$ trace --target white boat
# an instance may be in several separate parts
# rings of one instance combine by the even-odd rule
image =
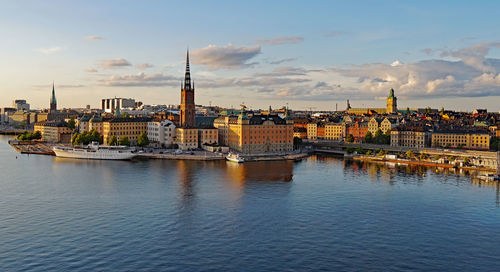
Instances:
[[[478,175],[477,178],[481,180],[488,181],[494,181],[499,180],[499,177],[497,175],[493,174],[481,174],[483,175]]]
[[[85,147],[54,146],[53,150],[57,157],[84,159],[109,160],[127,160],[131,159],[136,156],[132,149],[126,146],[101,146],[97,143],[93,142],[93,143]]]
[[[229,153],[226,157],[227,160],[231,162],[239,163],[243,163],[244,162],[244,158],[239,156],[239,154],[235,154]]]

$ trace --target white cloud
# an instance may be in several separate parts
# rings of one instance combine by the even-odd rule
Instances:
[[[47,55],[53,54],[58,52],[62,50],[62,47],[56,46],[57,47],[43,48],[36,49],[36,51]]]
[[[92,41],[100,40],[104,40],[104,37],[98,36],[87,36],[82,39]]]
[[[291,62],[296,60],[296,58],[284,58],[286,59],[282,59],[274,61],[269,62],[269,63],[274,65],[279,64],[281,64],[287,62]]]
[[[142,72],[137,74],[113,75],[106,79],[101,81],[100,85],[111,87],[117,87],[115,86],[124,87],[150,87],[173,86],[180,86],[180,82],[181,78],[161,73],[151,74],[146,74]]]
[[[84,71],[90,73],[94,73],[98,72],[98,70],[93,68],[84,69],[86,70]]]
[[[100,62],[101,67],[106,69],[124,67],[131,66],[131,65],[126,59],[122,58],[118,58],[114,59],[109,59],[101,60],[101,64]]]
[[[147,63],[140,63],[136,64],[136,67],[140,69],[146,69],[154,67],[154,65]]]
[[[277,37],[270,39],[257,39],[256,41],[257,43],[266,45],[270,46],[286,44],[294,44],[299,43],[304,41],[304,39],[303,37],[295,36],[280,36],[282,37]]]
[[[214,45],[210,45],[203,48],[194,50],[190,52],[190,60],[195,64],[201,64],[212,70],[221,69],[237,69],[251,66],[256,63],[249,63],[247,62],[261,52],[261,46],[247,47],[238,47],[231,44],[227,46],[219,47]]]

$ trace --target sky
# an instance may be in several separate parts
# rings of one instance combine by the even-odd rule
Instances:
[[[97,108],[102,98],[130,97],[148,104],[180,104],[180,83],[184,75],[186,51],[190,50],[191,70],[196,89],[195,104],[237,107],[243,103],[251,108],[277,108],[287,105],[294,109],[343,110],[349,98],[352,107],[385,107],[385,101],[390,89],[394,88],[400,108],[430,107],[469,111],[478,108],[486,108],[490,111],[500,111],[500,2],[496,1],[114,1],[20,1],[0,1],[0,107],[11,106],[13,99],[25,99],[35,108],[48,108],[53,81],[55,85],[59,108],[91,106]]]

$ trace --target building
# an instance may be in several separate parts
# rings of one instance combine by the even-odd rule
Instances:
[[[175,142],[178,146],[178,148],[182,150],[186,150],[197,149],[199,144],[198,139],[198,128],[193,128],[179,127],[175,129],[176,135]]]
[[[218,143],[221,145],[225,146],[229,146],[229,142],[228,138],[229,132],[228,133],[230,124],[236,124],[238,120],[238,117],[233,115],[224,115],[214,120],[213,125],[218,131]]]
[[[346,134],[346,127],[344,123],[328,123],[324,125],[325,130],[325,134],[324,138],[328,140],[341,141],[345,138]]]
[[[132,144],[136,144],[138,138],[140,134],[147,131],[147,125],[151,120],[151,118],[144,117],[130,118],[121,118],[117,117],[112,119],[106,120],[102,122],[103,135],[103,143],[108,144],[111,137],[116,136],[118,140],[122,137],[127,137]]]
[[[13,108],[14,108],[18,111],[30,111],[30,104],[27,103],[26,100],[14,100],[13,103]]]
[[[229,122],[228,127],[228,144],[231,149],[238,152],[249,153],[284,152],[293,150],[293,121],[287,113],[285,118],[282,118],[277,115],[257,115],[247,116],[243,110],[235,122]]]
[[[118,98],[114,98],[102,99],[101,102],[101,108],[104,112],[111,113],[115,113],[116,109],[123,110],[121,109],[128,108],[135,108],[136,104],[136,103],[135,99],[129,98]]]
[[[299,127],[295,127],[294,125],[293,132],[293,136],[294,138],[307,139],[307,128]]]
[[[57,112],[57,102],[55,92],[55,86],[53,81],[53,87],[51,96],[50,100],[50,104],[49,113],[53,113]]]
[[[357,142],[361,142],[365,139],[364,138],[368,131],[368,122],[364,121],[357,121],[347,126],[347,135],[351,135],[354,137],[354,141]]]
[[[404,147],[419,148],[430,147],[430,133],[421,127],[409,127],[399,126],[391,130],[391,146],[398,147]]]
[[[168,120],[163,120],[159,121],[152,121],[148,122],[147,127],[147,134],[148,138],[152,144],[156,144],[162,147],[169,147],[173,145],[175,137],[176,131],[176,126],[172,121]]]
[[[70,143],[73,131],[72,129],[68,128],[68,124],[63,121],[44,121],[36,123],[35,122],[34,131],[39,131],[42,136],[42,141],[57,143]]]
[[[377,114],[396,114],[397,112],[397,99],[394,94],[394,90],[392,88],[389,92],[389,95],[386,100],[386,107],[384,108],[351,108],[349,101],[348,99],[347,104],[347,106],[346,111],[350,114],[361,115],[366,114],[370,115]]]
[[[194,83],[195,82],[191,83],[189,61],[189,52],[187,52],[186,61],[186,67],[184,83],[181,87],[181,93],[180,116],[180,124],[179,122],[180,127],[195,127],[196,122],[195,117],[195,112],[194,93],[195,89],[194,87]]]
[[[98,132],[101,136],[104,134],[103,125],[103,120],[97,115],[95,115],[89,120],[88,125],[88,131],[94,130]]]
[[[480,149],[489,149],[490,145],[490,138],[489,134],[485,131],[459,131],[437,131],[432,134],[432,138],[431,143],[432,147],[446,147],[457,148]]]
[[[386,113],[390,114],[397,113],[397,99],[394,95],[394,90],[391,88],[389,96],[388,95],[387,102]]]
[[[318,135],[317,131],[318,125],[317,123],[308,123],[307,126],[307,139],[310,140],[316,140],[318,139]]]

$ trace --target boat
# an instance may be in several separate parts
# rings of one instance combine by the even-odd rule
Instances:
[[[243,163],[244,162],[244,158],[239,156],[239,154],[237,154],[229,153],[226,157],[227,160],[231,162],[239,163]]]
[[[481,175],[478,175],[477,178],[481,180],[488,181],[497,181],[499,180],[499,176],[498,176],[494,174],[485,174]]]
[[[84,159],[107,160],[127,160],[131,159],[137,155],[132,149],[126,146],[101,146],[96,142],[92,142],[92,143],[84,147],[58,146],[54,146],[53,150],[57,157],[69,158]]]

